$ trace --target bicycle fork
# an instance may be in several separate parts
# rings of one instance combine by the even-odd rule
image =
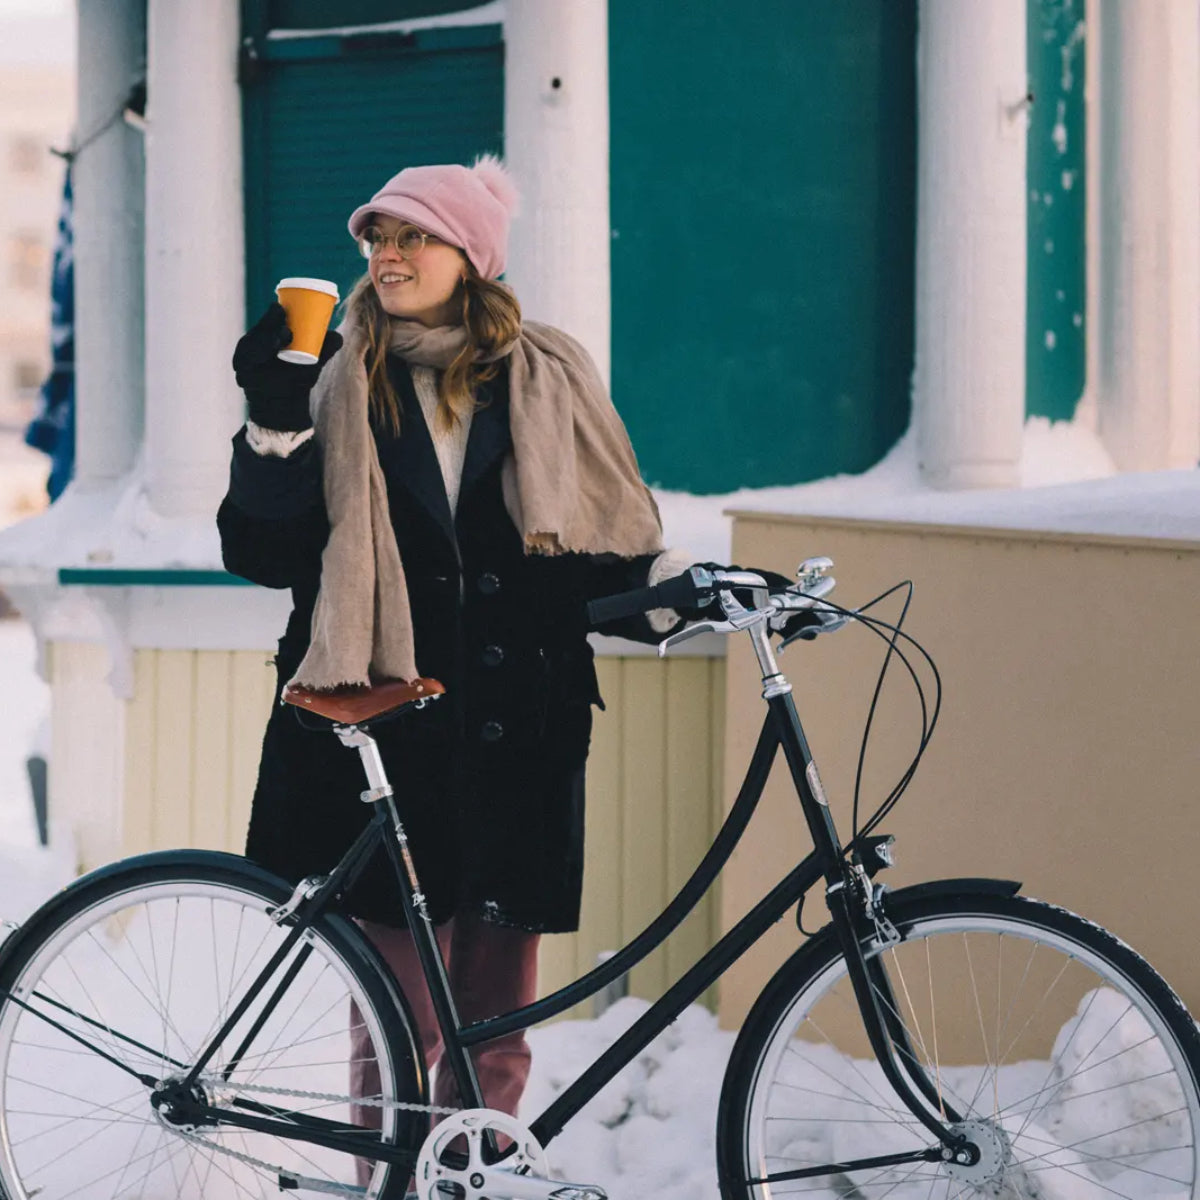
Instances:
[[[826,883],[826,899],[868,1038],[886,1079],[910,1112],[939,1140],[941,1159],[969,1166],[979,1159],[979,1151],[967,1138],[949,1128],[962,1120],[947,1104],[921,1064],[904,1029],[886,971],[875,956],[868,960],[864,953],[860,931],[864,918],[858,902],[860,887],[855,867],[845,859],[819,775],[792,697],[792,686],[778,669],[765,629],[752,630],[752,639],[762,672],[763,695],[771,712]],[[865,900],[871,901],[869,880]]]

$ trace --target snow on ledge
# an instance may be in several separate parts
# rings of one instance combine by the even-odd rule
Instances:
[[[129,476],[104,488],[82,491],[72,483],[60,499],[43,512],[0,530],[0,582],[54,582],[61,567],[174,568],[224,570],[214,512],[189,518],[164,518],[153,511],[146,493],[143,470],[140,463]]]
[[[837,476],[801,485],[743,490],[705,497],[656,489],[667,545],[689,548],[697,560],[730,561],[731,512],[755,512],[961,526],[970,526],[1200,542],[1200,469],[1118,474],[1097,436],[1084,421],[1050,423],[1046,418],[1032,418],[1025,424],[1019,488],[947,492],[928,488],[920,478],[915,431],[912,427],[881,462],[863,474]]]
[[[781,505],[750,503],[737,507],[742,512],[760,511],[820,517],[841,517],[950,526],[972,526],[1026,531],[1194,542],[1200,550],[1200,469],[1125,474],[1114,478],[1028,489],[987,490],[953,493],[930,492],[891,496],[865,495],[841,500]]]

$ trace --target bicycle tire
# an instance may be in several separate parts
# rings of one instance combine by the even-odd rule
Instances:
[[[289,931],[268,916],[293,893],[291,885],[237,856],[200,851],[172,851],[128,859],[85,876],[48,901],[0,950],[0,1194],[14,1200],[131,1196],[232,1197],[270,1193],[301,1176],[337,1185],[360,1184],[377,1200],[401,1200],[410,1171],[298,1140],[221,1125],[179,1129],[150,1104],[151,1089],[129,1073],[179,1079]],[[428,1128],[428,1114],[383,1106],[350,1108],[350,1039],[378,1078],[378,1093],[357,1092],[353,1099],[427,1103],[427,1080],[410,1011],[378,953],[352,921],[330,912],[302,935],[201,1078],[206,1101],[300,1124],[309,1116],[359,1125],[356,1115],[379,1111],[383,1139],[416,1153]],[[287,972],[292,979],[278,1003],[255,1032],[264,1001]],[[229,1066],[243,1039],[254,1035],[237,1062]],[[251,1162],[283,1168],[277,1174]]]
[[[835,934],[827,925],[782,966],[758,997],[735,1043],[723,1082],[717,1126],[718,1173],[723,1200],[773,1200],[790,1195],[847,1200],[1028,1196],[1056,1200],[1080,1197],[1200,1197],[1200,1039],[1196,1024],[1174,992],[1139,955],[1107,931],[1063,909],[1031,899],[987,890],[957,892],[943,884],[892,893],[886,910],[903,940],[872,955],[886,970],[895,1001],[880,1006],[901,1019],[938,1103],[972,1125],[966,1130],[985,1153],[971,1169],[934,1161],[838,1172],[847,1161],[931,1147],[937,1142],[898,1099],[875,1063],[861,1054],[866,1038]],[[779,1175],[819,1168],[821,1175],[778,1180]],[[1014,1010],[1001,1025],[1000,1010]]]

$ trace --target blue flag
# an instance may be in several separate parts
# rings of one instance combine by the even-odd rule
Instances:
[[[62,493],[73,475],[75,451],[75,401],[72,190],[70,169],[68,165],[58,225],[51,285],[51,334],[52,364],[50,374],[41,387],[39,409],[25,432],[25,443],[50,455],[52,462],[47,488],[52,503]]]

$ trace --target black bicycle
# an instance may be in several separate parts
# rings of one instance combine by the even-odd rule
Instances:
[[[285,698],[362,755],[374,818],[334,871],[292,886],[233,855],[188,851],[148,854],[95,871],[52,898],[0,949],[0,1186],[9,1199],[266,1196],[277,1190],[399,1199],[412,1183],[421,1199],[603,1200],[602,1186],[554,1177],[543,1151],[575,1113],[772,925],[792,912],[803,927],[805,894],[820,886],[829,917],[782,965],[752,1007],[728,1063],[716,1121],[717,1174],[724,1200],[802,1195],[857,1200],[964,1197],[1197,1197],[1200,1046],[1196,1025],[1169,987],[1131,948],[1078,916],[1019,895],[1018,882],[955,878],[889,891],[874,879],[890,862],[890,838],[876,832],[915,770],[938,716],[921,679],[937,669],[901,626],[830,602],[829,559],[802,563],[796,585],[772,595],[758,573],[704,571],[592,604],[594,620],[713,600],[723,617],[690,625],[661,648],[702,631],[746,632],[757,654],[768,712],[741,789],[714,843],[678,895],[646,930],[591,973],[528,1007],[460,1028],[397,810],[370,727],[426,706],[442,689],[427,679],[337,697],[300,692]],[[482,1106],[471,1048],[558,1014],[618,979],[678,927],[720,871],[748,824],[778,751],[783,750],[814,849],[528,1126]],[[811,639],[854,621],[875,632],[909,672],[922,702],[922,738],[909,770],[868,820],[841,843],[770,633]],[[371,855],[389,855],[430,986],[464,1109],[434,1110],[409,1008],[376,951],[336,903]],[[349,1086],[351,1057],[371,1087]]]

